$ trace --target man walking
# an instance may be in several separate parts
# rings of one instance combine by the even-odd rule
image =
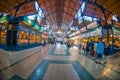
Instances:
[[[97,46],[97,50],[98,60],[97,62],[100,64],[102,61],[102,56],[104,52],[104,45],[101,39],[100,40]]]

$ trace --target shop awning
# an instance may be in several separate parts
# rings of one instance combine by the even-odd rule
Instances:
[[[13,22],[17,23],[18,22],[22,22],[22,21],[28,24],[36,30],[39,30],[40,32],[44,32],[44,31],[40,25],[39,25],[35,22],[31,20],[25,16],[20,16],[22,17],[17,17],[16,20],[15,18]]]
[[[35,29],[41,31],[39,32],[44,32],[44,31],[41,26],[30,20],[26,17],[24,17],[24,21],[28,23]]]
[[[12,20],[14,18],[12,16],[8,15],[1,17],[0,20],[0,24],[3,24],[7,22]]]

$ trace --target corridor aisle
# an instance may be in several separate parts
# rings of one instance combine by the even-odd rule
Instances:
[[[9,63],[10,59],[12,61],[10,57],[4,55],[4,57],[8,62],[10,65],[6,67],[4,65],[4,68],[1,68],[0,73],[0,74],[3,79],[0,79],[1,80],[38,80],[120,80],[120,72],[118,71],[116,71],[110,68],[100,64],[96,64],[93,60],[87,57],[82,54],[78,54],[78,53],[75,49],[71,47],[68,52],[65,45],[62,45],[58,43],[59,44],[53,45],[48,45],[44,47],[39,47],[33,48],[22,52],[26,52],[26,57],[23,58],[19,58],[20,56],[20,55],[24,55],[23,54],[19,52],[19,57],[18,57],[19,59],[15,59],[18,61],[11,64]],[[11,52],[12,56],[14,53],[12,54]],[[34,52],[36,53],[31,53]],[[4,53],[7,54],[9,53]]]

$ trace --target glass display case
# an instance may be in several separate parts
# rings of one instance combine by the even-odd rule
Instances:
[[[78,45],[80,41],[80,38],[76,38],[75,40],[74,38],[74,43],[72,44],[77,45]]]
[[[37,36],[37,43],[41,43],[41,37],[39,36]]]
[[[114,40],[113,41],[115,46],[120,47],[119,36],[120,35],[114,35]],[[112,35],[110,35],[109,42],[110,40],[109,44],[112,44]]]
[[[36,35],[32,34],[31,34],[30,35],[30,44],[35,44],[36,42],[36,38],[37,40]]]
[[[1,32],[0,30],[0,44],[6,44],[6,30],[2,30]]]
[[[18,32],[18,44],[21,44],[19,45],[24,44],[28,44],[28,33],[27,32],[19,31]]]
[[[41,42],[43,45],[45,41],[44,42],[44,37],[42,37]]]

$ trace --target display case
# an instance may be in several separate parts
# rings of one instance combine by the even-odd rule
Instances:
[[[45,43],[44,38],[43,36],[41,39],[41,43],[44,44]]]
[[[30,44],[35,44],[36,42],[36,38],[37,40],[36,35],[32,34],[31,34],[30,35]]]
[[[41,37],[39,36],[37,36],[37,43],[41,43]]]
[[[114,35],[114,37],[113,41],[115,46],[120,47],[119,35]],[[110,40],[109,44],[112,44],[112,35],[110,35],[109,42]]]
[[[18,43],[19,45],[24,44],[28,44],[28,33],[23,31],[18,31]]]
[[[76,38],[75,40],[74,38],[74,43],[72,44],[77,45],[78,45],[80,41],[80,38]]]
[[[0,44],[6,44],[6,30],[1,30],[0,33]]]
[[[113,43],[115,46],[120,47],[119,36],[118,35],[114,35],[113,39]],[[104,35],[103,40],[104,43],[108,42],[109,45],[112,45],[112,34],[110,34],[109,39],[107,39],[107,35]],[[95,37],[93,41],[98,42],[100,38],[101,40],[102,38],[102,36],[99,36]]]

